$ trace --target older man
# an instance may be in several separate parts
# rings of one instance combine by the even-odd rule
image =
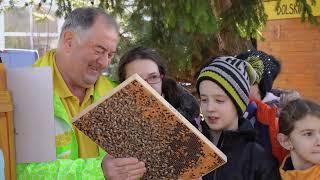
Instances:
[[[119,29],[116,21],[102,10],[97,8],[78,8],[71,12],[66,18],[61,31],[59,42],[57,49],[49,51],[34,64],[35,67],[50,66],[53,71],[54,93],[54,107],[56,138],[56,153],[58,160],[52,162],[42,163],[20,164],[17,167],[18,179],[103,179],[104,175],[111,179],[133,179],[142,176],[146,169],[144,163],[139,161],[135,158],[127,158],[115,159],[107,155],[100,150],[97,145],[81,132],[72,126],[71,121],[72,117],[107,93],[112,87],[112,83],[106,78],[101,75],[102,70],[108,66],[115,53],[119,40]],[[102,162],[104,155],[106,162]]]

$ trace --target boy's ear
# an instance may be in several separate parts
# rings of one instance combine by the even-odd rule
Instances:
[[[289,136],[286,135],[281,133],[278,133],[277,138],[278,141],[282,147],[290,151],[291,150],[293,150],[293,147],[291,142]]]

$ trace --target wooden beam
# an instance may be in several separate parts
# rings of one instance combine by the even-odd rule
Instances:
[[[9,112],[13,110],[13,107],[11,97],[9,92],[7,91],[0,91],[0,112]]]
[[[5,178],[9,180],[15,180],[16,178],[16,170],[15,149],[14,133],[13,116],[13,109],[12,100],[10,94],[6,89],[7,85],[6,84],[6,77],[4,65],[0,62],[0,147],[2,150],[4,155],[5,167]]]

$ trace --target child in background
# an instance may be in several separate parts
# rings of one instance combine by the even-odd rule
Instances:
[[[240,179],[253,180],[257,179],[264,180],[280,179],[278,168],[270,153],[266,152],[263,147],[256,142],[255,132],[250,122],[246,119],[242,118],[249,102],[249,92],[250,84],[255,81],[256,75],[250,64],[242,60],[231,57],[220,57],[216,58],[212,58],[210,62],[201,69],[197,82],[197,91],[200,97],[201,107],[205,120],[201,122],[203,134],[217,146],[227,156],[228,160],[226,164],[204,176],[203,180],[221,179],[226,180],[236,180]]]
[[[253,49],[242,53],[236,56],[238,58],[244,60],[249,60],[249,61],[254,59],[259,61],[252,61],[256,66],[253,67],[258,73],[260,78],[257,82],[252,85],[250,89],[250,100],[249,107],[254,106],[256,107],[254,113],[249,114],[250,118],[252,117],[256,120],[251,120],[251,122],[254,122],[254,127],[258,133],[259,142],[267,151],[271,152],[277,159],[279,163],[281,163],[285,155],[280,148],[282,147],[278,143],[276,137],[278,131],[276,117],[277,119],[279,101],[280,97],[275,95],[272,90],[274,82],[280,73],[281,71],[281,64],[279,60],[273,56],[262,51]],[[258,65],[262,63],[262,66]]]
[[[280,72],[281,68],[281,65],[279,61],[271,55],[261,51],[251,50],[248,51],[237,56],[237,57],[242,58],[251,64],[259,76],[250,89],[250,102],[246,111],[244,115],[245,118],[249,119],[257,133],[257,140],[259,144],[263,146],[267,152],[272,153],[275,158],[277,159],[279,164],[283,161],[284,157],[287,155],[287,151],[284,149],[282,147],[277,140],[278,126],[278,121],[277,117],[278,113],[279,100],[280,98],[271,93],[272,86],[274,81]]]
[[[281,109],[285,106],[290,102],[294,100],[300,99],[301,98],[299,92],[298,92],[294,90],[282,90],[281,95],[280,93],[280,97],[279,108]]]
[[[280,114],[279,119],[279,129],[278,140],[283,147],[290,151],[290,155],[284,160],[280,168],[280,172],[282,179],[286,180],[301,179],[311,180],[320,179],[320,105],[313,102],[306,100],[298,99],[290,102],[283,108]]]
[[[274,104],[277,105],[279,101],[279,97],[275,96],[272,92],[273,84],[276,79],[280,73],[281,71],[281,64],[279,60],[273,56],[262,51],[255,50],[253,49],[254,50],[249,50],[238,55],[235,57],[244,60],[248,59],[249,57],[253,57],[258,58],[262,61],[263,65],[263,73],[261,77],[261,80],[251,88],[251,94],[254,90],[255,92],[255,99],[258,99],[267,104],[270,105]]]

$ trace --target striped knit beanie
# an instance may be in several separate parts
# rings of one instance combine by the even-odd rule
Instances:
[[[210,80],[214,82],[222,88],[231,99],[237,109],[239,117],[241,117],[245,111],[249,102],[249,94],[250,86],[255,80],[257,76],[254,70],[251,65],[247,62],[230,56],[224,56],[222,57],[218,57],[214,59],[210,59],[210,63],[201,70],[198,78],[196,87],[199,94],[199,84],[204,80]]]

